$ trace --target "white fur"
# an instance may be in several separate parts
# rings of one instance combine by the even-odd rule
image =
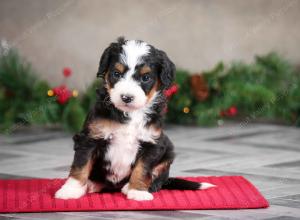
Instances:
[[[139,110],[134,111],[127,113],[131,119],[128,123],[122,124],[116,128],[111,128],[112,130],[107,129],[103,131],[108,132],[103,136],[111,136],[110,145],[106,154],[105,159],[111,163],[109,168],[112,173],[108,178],[111,181],[115,183],[123,179],[129,175],[131,171],[131,166],[135,161],[136,155],[138,151],[139,147],[139,141],[145,141],[155,143],[156,139],[157,139],[159,134],[153,129],[145,128],[145,125],[149,119],[146,117],[146,113],[150,113],[150,109],[153,103],[152,99],[145,107]]]
[[[132,77],[135,72],[136,65],[140,64],[142,57],[148,54],[150,49],[149,45],[144,42],[140,42],[133,40],[126,42],[123,46],[123,52],[120,56],[121,62],[128,66],[128,70],[125,74],[125,77],[118,82],[114,85],[110,92],[111,100],[117,108],[121,110],[126,112],[131,111],[138,109],[142,107],[146,104],[147,98],[146,94],[144,92],[137,81]],[[130,104],[125,104],[121,99],[121,95],[129,95],[134,97],[134,99]]]
[[[105,159],[110,162],[110,171],[113,173],[107,178],[111,181],[115,183],[120,181],[129,175],[131,171],[131,166],[135,161],[136,155],[138,151],[139,147],[139,140],[144,140],[146,136],[149,142],[151,135],[146,133],[151,131],[147,131],[144,127],[146,120],[143,112],[139,111],[136,111],[129,114],[132,119],[131,119],[128,124],[120,125],[117,129],[110,131],[112,136],[110,145],[106,154]],[[152,138],[152,143],[154,140]]]
[[[133,189],[129,189],[127,193],[127,198],[130,199],[131,199],[139,201],[149,200],[153,200],[153,195],[147,191],[142,191]]]
[[[200,187],[198,188],[202,190],[207,189],[214,187],[216,187],[216,185],[210,183],[202,182]]]
[[[141,59],[141,57],[146,55],[149,53],[150,49],[149,45],[147,43],[143,42],[139,42],[135,40],[128,40],[123,46],[123,53],[121,54],[121,58],[122,62],[126,64],[129,68],[129,70],[128,72],[130,76],[134,73],[135,67],[140,63]]]
[[[117,128],[111,131],[104,131],[108,133],[103,136],[111,137],[109,148],[105,156],[105,159],[110,162],[110,171],[112,174],[107,178],[111,181],[115,183],[120,181],[129,175],[131,171],[131,166],[134,162],[139,148],[139,140],[154,142],[157,135],[153,129],[145,129],[145,125],[147,122],[146,114],[150,111],[151,106],[156,96],[156,93],[148,103],[147,100],[147,96],[137,81],[132,78],[136,67],[142,61],[142,57],[148,54],[150,50],[148,43],[132,40],[126,42],[123,46],[123,52],[120,56],[121,62],[128,66],[128,70],[125,74],[125,77],[119,80],[110,91],[110,98],[115,107],[127,113],[131,119],[127,124],[121,125]],[[134,97],[133,101],[126,105],[121,99],[121,95],[129,95]]]
[[[117,129],[112,131],[112,136],[111,143],[107,152],[105,156],[105,159],[110,162],[110,171],[113,173],[107,178],[114,183],[118,182],[128,176],[130,173],[131,164],[133,163],[137,153],[139,147],[137,138],[136,137],[137,133],[132,122],[131,122],[126,126],[121,126]]]
[[[82,186],[79,181],[71,177],[69,177],[65,183],[55,194],[55,198],[62,199],[76,199],[86,194],[87,189],[87,185],[86,184]]]
[[[146,94],[145,93],[140,86],[137,81],[135,81],[132,77],[126,76],[127,77],[122,79],[113,86],[115,87],[111,89],[110,94],[111,100],[117,108],[123,111],[128,112],[134,110],[136,110],[142,107],[146,104],[147,98]],[[121,95],[129,95],[134,97],[133,101],[131,103],[127,104],[124,103],[121,98]]]

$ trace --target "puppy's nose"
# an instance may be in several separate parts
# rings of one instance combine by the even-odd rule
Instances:
[[[129,103],[133,101],[134,97],[130,95],[121,95],[121,98],[124,103]]]

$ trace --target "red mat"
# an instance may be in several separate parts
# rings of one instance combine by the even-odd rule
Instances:
[[[61,179],[34,179],[12,180],[0,180],[0,213],[23,212],[46,212],[69,211],[92,211],[115,210],[180,210],[203,209],[236,209],[259,208],[265,208],[269,206],[268,202],[252,184],[244,178],[240,176],[224,176],[220,177],[189,177],[185,179],[201,182],[209,182],[218,186],[207,190],[185,190],[181,191],[177,190],[162,190],[154,194],[154,200],[139,202],[131,200],[127,200],[123,194],[119,193],[96,193],[87,195],[79,199],[63,200],[53,198],[54,193],[61,187],[65,180]]]

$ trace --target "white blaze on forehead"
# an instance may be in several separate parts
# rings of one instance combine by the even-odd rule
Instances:
[[[119,108],[124,111],[128,111],[124,108],[122,109],[122,105],[125,103],[121,100],[121,94],[129,95],[133,96],[133,100],[130,104],[131,108],[138,109],[142,107],[146,104],[147,98],[145,94],[138,81],[133,79],[133,75],[135,71],[136,66],[141,63],[143,56],[147,55],[150,51],[150,47],[147,43],[139,41],[134,40],[130,40],[125,43],[122,47],[123,51],[120,56],[121,62],[128,67],[128,71],[125,73],[125,77],[120,79],[114,86],[111,90],[110,96],[112,101],[118,109]]]
[[[147,43],[134,40],[129,40],[131,41],[127,41],[122,47],[123,49],[123,53],[121,54],[121,58],[122,62],[128,66],[129,70],[127,74],[131,76],[134,72],[136,65],[138,65],[140,62],[142,57],[148,54],[150,50],[150,48],[148,44]]]

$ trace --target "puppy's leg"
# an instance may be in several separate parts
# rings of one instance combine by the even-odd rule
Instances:
[[[151,183],[149,189],[148,187],[148,191],[153,192],[159,191],[164,183],[167,181],[169,172],[170,164],[172,163],[171,159],[170,161],[165,161],[160,163],[153,168],[151,172]],[[128,183],[124,185],[124,186],[121,190],[123,194],[127,195],[128,193],[129,187],[129,183]]]
[[[158,177],[163,173],[169,170],[170,168],[170,166],[172,162],[171,160],[167,160],[167,161],[162,162],[155,166],[152,170],[152,175],[153,179],[157,178]]]
[[[151,175],[152,173],[152,181],[151,185],[149,189],[150,192],[155,192],[159,191],[162,187],[167,181],[169,177],[169,171],[172,160],[169,160],[161,162],[155,166],[152,170]]]
[[[152,200],[153,196],[148,190],[151,184],[151,175],[147,170],[143,161],[140,159],[136,164],[132,172],[129,182],[122,188],[122,192],[128,196],[126,198],[140,201],[145,200]]]
[[[80,148],[80,150],[76,150],[75,153],[73,164],[72,164],[70,173],[68,178],[64,185],[56,192],[55,197],[55,198],[64,199],[74,199],[79,198],[87,193],[87,183],[89,175],[91,171],[92,165],[91,153],[89,150],[85,149],[81,150]]]
[[[87,182],[87,191],[88,193],[92,193],[101,192],[101,191],[103,188],[103,184],[89,180]]]

